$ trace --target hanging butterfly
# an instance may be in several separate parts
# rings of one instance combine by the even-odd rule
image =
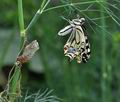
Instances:
[[[85,35],[85,34],[82,27],[83,27],[84,21],[85,23],[85,18],[79,18],[75,19],[73,19],[73,20],[68,22],[71,24],[67,26],[58,32],[59,37],[60,36],[64,36],[68,34],[70,34],[70,36],[65,45],[64,46],[64,52],[65,56],[67,56],[71,59],[69,60],[73,60],[75,58],[79,64],[80,63],[82,62],[86,63],[90,57],[90,52],[91,54],[90,47],[90,43],[89,43],[87,35]]]

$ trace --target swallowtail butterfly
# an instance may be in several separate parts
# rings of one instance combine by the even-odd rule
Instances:
[[[86,63],[90,57],[90,52],[91,54],[90,47],[90,43],[89,43],[87,35],[84,33],[83,28],[82,28],[85,21],[85,18],[76,18],[78,19],[74,19],[70,21],[69,22],[70,25],[67,26],[58,32],[59,37],[60,36],[64,36],[68,34],[70,34],[70,36],[65,45],[64,46],[64,52],[65,56],[67,56],[71,59],[69,60],[73,60],[75,58],[79,64],[80,63],[82,62]]]

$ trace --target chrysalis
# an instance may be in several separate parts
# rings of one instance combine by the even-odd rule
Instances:
[[[20,62],[18,63],[22,64],[29,61],[33,56],[38,49],[39,49],[39,45],[37,41],[35,40],[33,41],[25,47],[25,48],[22,55],[17,58],[17,62]]]

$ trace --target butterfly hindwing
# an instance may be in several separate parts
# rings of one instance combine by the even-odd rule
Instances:
[[[86,52],[88,59],[90,58],[90,54],[91,52],[90,48],[90,44],[88,40],[88,38],[89,37],[85,36],[86,42]]]

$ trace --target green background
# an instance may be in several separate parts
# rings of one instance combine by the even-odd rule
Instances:
[[[120,0],[109,0],[104,3],[95,3],[83,4],[75,6],[76,7],[68,6],[52,10],[46,12],[41,15],[36,23],[30,30],[28,33],[28,38],[29,42],[30,42],[36,39],[39,42],[40,48],[39,50],[29,63],[23,65],[22,70],[22,93],[24,94],[29,89],[31,93],[36,91],[40,89],[44,90],[45,88],[53,89],[55,95],[63,100],[63,102],[119,102],[120,98],[120,28]],[[7,80],[8,73],[14,62],[18,52],[20,39],[18,22],[18,18],[17,1],[15,0],[1,0],[0,7],[0,80],[1,92],[3,90]],[[64,17],[69,20],[76,18],[78,14],[86,19],[85,26],[86,31],[85,31],[88,35],[89,41],[91,45],[91,58],[87,63],[83,63],[79,64],[74,60],[69,62],[68,58],[64,56],[63,47],[67,40],[69,36],[61,37],[56,34],[63,28],[68,25],[68,22],[61,18]],[[42,0],[23,0],[24,18],[26,28],[27,26],[39,8],[41,4]],[[60,0],[62,1],[56,0],[52,0],[47,8],[49,8],[60,5],[64,5],[73,2],[89,2],[92,0]]]

